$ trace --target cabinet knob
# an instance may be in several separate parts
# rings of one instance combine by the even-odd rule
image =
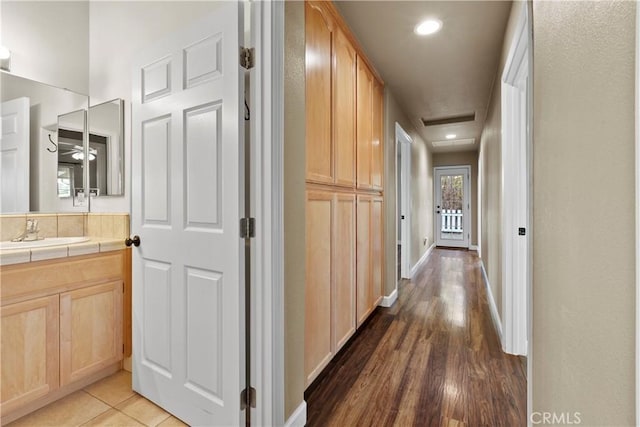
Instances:
[[[125,240],[125,245],[129,248],[132,244],[137,247],[140,245],[140,237],[137,235],[135,235],[131,238],[127,237]]]

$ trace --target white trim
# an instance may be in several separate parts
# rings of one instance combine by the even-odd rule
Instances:
[[[433,250],[436,246],[436,245],[434,242],[416,263],[412,268],[410,273],[411,277],[412,279],[422,265],[427,259]]]
[[[440,238],[439,226],[441,216],[434,217],[434,238],[436,246],[454,246],[469,249],[471,243],[472,227],[473,227],[471,219],[472,214],[471,201],[471,165],[459,165],[457,166],[438,166],[433,168],[434,186],[434,190],[433,194],[435,205],[438,201],[441,190],[438,184],[437,173],[450,170],[462,169],[465,170],[463,196],[464,196],[463,207],[463,232],[467,231],[467,238],[459,241],[451,240],[442,241]],[[434,212],[436,216],[440,209],[436,208]]]
[[[393,290],[389,296],[384,296],[380,303],[379,302],[379,306],[384,307],[390,307],[394,304],[397,299],[398,295],[398,291],[396,286],[396,289]]]
[[[477,251],[479,250],[479,246],[477,245],[469,245],[469,248],[467,249]]]
[[[635,372],[636,378],[635,391],[635,403],[636,425],[640,425],[640,27],[640,7],[636,7],[636,54],[635,85],[636,89],[635,98],[635,202],[635,234],[636,240],[635,249],[635,277],[636,295],[635,314],[636,318],[635,363],[636,367]]]
[[[401,258],[400,262],[402,278],[409,278],[411,275],[410,258],[411,260],[410,251],[411,208],[409,203],[411,199],[411,144],[413,141],[409,134],[405,131],[399,123],[395,121],[396,163],[396,180],[398,167],[400,166],[401,178],[400,186],[401,190],[401,201],[402,207],[398,205],[396,196],[396,211],[397,221],[402,221],[399,216],[404,213],[405,218],[401,225],[401,235],[399,237],[401,248]],[[400,149],[400,164],[398,166],[397,153]]]
[[[304,427],[306,423],[307,419],[307,406],[306,401],[303,400],[302,402],[296,409],[288,419],[284,425],[284,427]]]
[[[502,271],[503,283],[502,302],[504,327],[502,345],[505,352],[520,355],[528,355],[529,321],[528,291],[530,287],[531,257],[531,225],[530,213],[531,209],[530,160],[531,87],[530,80],[532,73],[531,67],[527,8],[525,4],[518,18],[515,32],[501,78],[502,144],[501,188],[502,200]],[[517,227],[525,227],[527,236],[518,236]]]
[[[252,385],[257,391],[257,403],[251,418],[258,425],[284,425],[284,417],[284,236],[283,171],[284,153],[283,149],[284,131],[284,3],[277,1],[251,2],[251,44],[256,50],[256,67],[250,72],[252,109],[251,122],[250,215],[255,217],[257,234],[251,245],[252,268],[251,273],[251,379]]]
[[[491,287],[485,268],[484,264],[481,259],[480,263],[482,274],[486,289],[489,306],[493,323],[498,334],[500,340],[502,343],[503,332],[502,325],[496,304],[495,299],[492,293]]]

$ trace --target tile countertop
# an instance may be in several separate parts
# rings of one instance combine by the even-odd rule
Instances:
[[[89,241],[73,244],[26,249],[0,250],[0,266],[7,265],[32,262],[51,259],[69,257],[109,251],[125,249],[124,238],[113,238],[91,237]]]

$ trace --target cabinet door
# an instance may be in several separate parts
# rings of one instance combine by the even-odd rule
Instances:
[[[383,86],[376,80],[374,80],[372,94],[372,181],[372,185],[374,189],[382,191],[383,187],[384,152],[383,141],[383,108],[384,104],[383,97]]]
[[[307,180],[322,183],[334,183],[332,127],[331,116],[331,71],[332,24],[328,17],[317,5],[306,2],[305,12],[306,60],[306,160]]]
[[[306,384],[309,385],[317,375],[326,365],[332,356],[331,315],[332,250],[332,228],[334,204],[334,197],[332,193],[327,191],[308,191],[306,203],[306,272],[305,305],[305,372]]]
[[[122,339],[122,311],[123,285],[121,281],[116,281],[72,291],[60,294],[60,377],[61,385],[65,385],[98,371],[121,360],[123,352]]]
[[[380,197],[376,197],[372,200],[371,209],[371,272],[372,276],[371,280],[373,307],[377,306],[381,300],[383,295],[383,219],[382,213],[383,211],[383,199]]]
[[[357,306],[357,326],[359,327],[371,312],[373,307],[373,298],[371,282],[371,210],[372,196],[358,195],[357,200],[357,290],[356,298]]]
[[[335,184],[355,188],[356,178],[355,174],[356,144],[356,53],[352,45],[342,31],[337,29],[334,36],[333,93],[335,165],[336,177]]]
[[[0,331],[1,391],[0,414],[5,414],[43,396],[59,387],[59,300],[57,295],[4,306],[0,310],[1,324]]]
[[[334,352],[338,351],[355,332],[356,324],[356,315],[355,311],[356,299],[355,282],[356,270],[356,198],[354,194],[348,194],[336,193],[335,206],[335,224],[333,236],[334,246],[334,279],[332,304],[333,310],[334,342]]]
[[[361,189],[372,189],[371,174],[372,128],[372,88],[373,78],[371,72],[359,56],[357,59],[357,187]]]

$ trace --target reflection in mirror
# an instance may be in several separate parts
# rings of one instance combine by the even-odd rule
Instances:
[[[60,197],[58,189],[59,152],[58,117],[64,118],[69,112],[88,109],[88,97],[77,93],[20,77],[4,72],[0,72],[0,112],[1,118],[0,147],[0,213],[51,212],[88,211],[88,202],[72,195],[72,187],[83,188],[83,172],[71,182],[70,175],[67,181],[69,197]],[[74,124],[70,121],[68,130],[79,129],[84,133],[85,125],[81,121]],[[65,172],[71,174],[70,168]]]
[[[57,185],[58,197],[63,198],[68,198],[74,196],[78,196],[82,199],[84,192],[84,161],[85,157],[84,146],[84,131],[86,120],[86,110],[80,110],[59,116],[58,121],[58,160]],[[90,154],[88,159],[92,160]]]
[[[124,100],[116,99],[90,107],[89,112],[90,176],[90,182],[91,194],[101,196],[119,196],[124,195],[124,134],[123,130],[124,122],[123,118]],[[95,158],[91,159],[92,152]]]

